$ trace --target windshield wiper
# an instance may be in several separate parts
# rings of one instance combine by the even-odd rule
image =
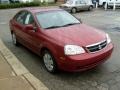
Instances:
[[[51,26],[46,28],[45,29],[57,28],[62,26]]]
[[[81,24],[79,23],[69,23],[64,25],[61,27],[65,27],[70,25]]]
[[[65,27],[70,25],[81,24],[79,23],[70,23],[66,24],[62,26],[51,26],[44,29],[50,29],[54,28]]]

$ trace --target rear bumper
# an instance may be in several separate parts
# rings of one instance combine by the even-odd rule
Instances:
[[[70,12],[72,8],[73,7],[66,7],[60,6],[60,8],[65,10],[66,11]]]
[[[59,66],[59,69],[61,69],[65,71],[74,72],[82,71],[93,68],[94,67],[104,62],[110,57],[113,50],[113,46],[114,45],[110,44],[107,46],[102,50],[98,52],[94,53],[87,53],[79,55],[73,56],[71,56],[67,57],[66,55],[65,60],[59,60],[60,62],[58,66]]]

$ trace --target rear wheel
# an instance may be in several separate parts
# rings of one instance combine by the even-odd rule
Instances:
[[[77,12],[77,9],[76,8],[72,8],[71,11],[73,14]]]
[[[18,42],[16,36],[13,32],[12,34],[12,40],[13,44],[17,46],[18,45],[20,44]]]
[[[106,3],[104,1],[103,6],[104,10],[107,6],[107,10],[108,8],[108,3],[106,7]]]
[[[88,10],[91,11],[93,8],[93,6],[89,6]]]
[[[113,10],[113,6],[109,6],[111,10],[112,8]]]
[[[46,51],[43,51],[43,54],[42,58],[43,58],[44,65],[48,72],[53,73],[55,73],[57,70],[57,65],[53,56],[48,50],[44,50]]]

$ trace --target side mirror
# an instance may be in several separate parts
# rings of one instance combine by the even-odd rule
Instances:
[[[36,32],[37,28],[38,27],[36,27],[31,24],[28,25],[27,26],[26,24],[25,29],[29,31],[29,30],[32,31]]]

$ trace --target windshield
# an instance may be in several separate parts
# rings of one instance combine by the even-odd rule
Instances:
[[[46,29],[53,28],[61,27],[70,25],[79,24],[80,24],[80,21],[78,20],[70,14],[68,12],[61,10],[57,11],[54,11],[40,12],[36,14],[37,19],[42,28]]]

